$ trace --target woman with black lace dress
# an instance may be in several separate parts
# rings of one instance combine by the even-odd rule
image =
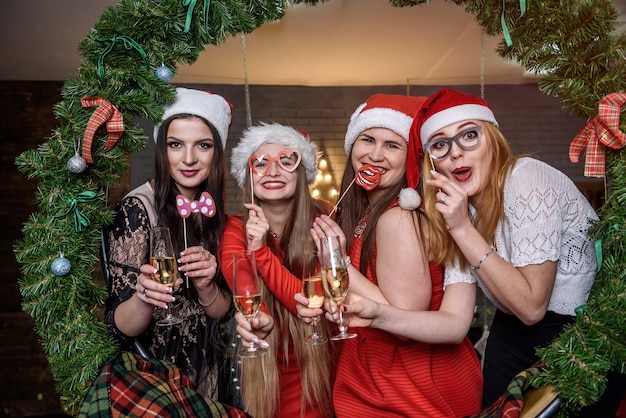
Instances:
[[[111,276],[111,293],[106,305],[106,317],[115,335],[125,342],[130,342],[135,338],[147,348],[153,358],[172,362],[189,377],[200,394],[215,400],[230,403],[227,392],[221,384],[219,368],[224,350],[219,333],[219,325],[231,317],[231,297],[216,260],[225,219],[224,199],[225,179],[225,164],[224,151],[231,119],[231,106],[223,97],[203,91],[178,88],[175,101],[165,108],[162,124],[155,126],[156,155],[154,179],[132,191],[119,203],[116,217],[108,235],[109,269]],[[160,284],[150,278],[156,272],[149,262],[149,231],[156,225],[169,227],[178,260],[179,276],[173,287]],[[204,209],[184,217],[177,211],[177,203],[183,196],[198,207],[204,205]],[[159,326],[155,323],[169,312],[183,320],[179,325]]]

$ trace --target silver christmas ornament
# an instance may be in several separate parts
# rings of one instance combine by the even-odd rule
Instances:
[[[85,171],[87,167],[87,164],[85,160],[77,153],[74,156],[69,159],[67,163],[67,167],[69,171],[75,174],[79,174]]]

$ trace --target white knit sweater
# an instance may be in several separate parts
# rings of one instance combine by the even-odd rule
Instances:
[[[517,163],[507,178],[504,191],[504,216],[498,224],[495,233],[495,244],[499,256],[517,268],[532,264],[540,264],[546,261],[558,261],[556,279],[547,310],[564,315],[575,315],[574,309],[586,302],[595,277],[597,265],[594,243],[586,234],[591,222],[599,218],[587,200],[567,176],[549,165],[533,158],[521,158]],[[485,286],[475,272],[468,268],[462,272],[457,265],[446,266],[444,286],[456,282],[478,283],[485,294],[499,309],[508,313]]]

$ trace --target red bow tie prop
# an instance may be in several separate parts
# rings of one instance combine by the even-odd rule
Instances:
[[[570,160],[574,163],[579,162],[579,155],[583,148],[585,148],[585,162],[584,175],[588,177],[605,177],[605,146],[615,149],[620,149],[626,146],[626,135],[619,130],[620,116],[620,109],[626,102],[626,92],[610,93],[601,99],[598,106],[598,114],[592,118],[570,144],[569,153]]]
[[[102,98],[85,96],[80,100],[83,108],[98,106],[97,110],[91,116],[86,128],[83,141],[83,148],[82,152],[84,160],[88,163],[92,163],[93,159],[91,153],[91,147],[95,133],[100,126],[106,122],[106,128],[108,132],[108,138],[104,150],[105,152],[111,149],[121,137],[124,131],[124,127],[123,118],[121,112],[107,100]]]
[[[199,201],[190,201],[188,198],[181,194],[177,195],[176,202],[177,208],[179,213],[182,218],[187,218],[193,213],[200,213],[207,217],[213,217],[216,213],[214,201],[211,195],[206,191],[202,193]]]

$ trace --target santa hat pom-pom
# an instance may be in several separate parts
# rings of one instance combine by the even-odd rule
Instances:
[[[417,209],[420,205],[422,200],[420,195],[415,189],[409,188],[405,188],[401,190],[399,197],[399,201],[400,207],[406,210],[412,210]]]

